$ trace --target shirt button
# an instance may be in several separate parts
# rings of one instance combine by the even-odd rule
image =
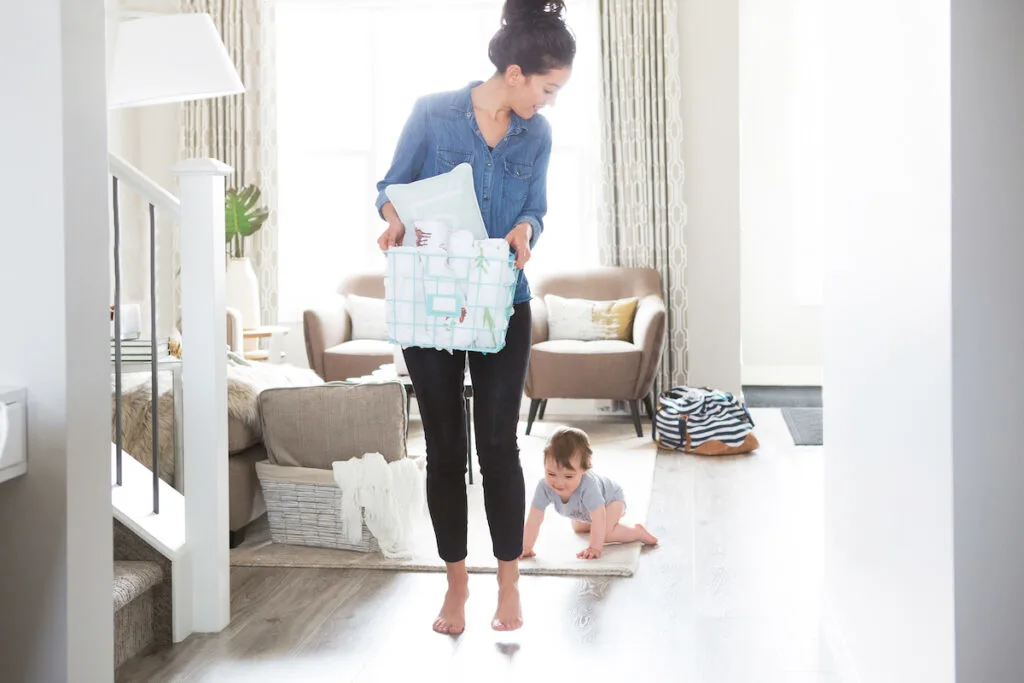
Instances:
[[[483,197],[484,200],[488,200],[489,199],[489,195],[486,195],[486,193]]]
[[[467,112],[466,111],[465,116],[467,119],[471,117],[471,112]]]
[[[487,162],[486,166],[489,167],[493,166],[491,162]]]

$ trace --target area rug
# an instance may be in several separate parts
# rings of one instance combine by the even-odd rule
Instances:
[[[231,551],[231,565],[239,566],[341,568],[413,571],[444,571],[444,565],[437,555],[435,540],[427,512],[423,510],[416,527],[410,559],[386,559],[379,554],[277,544],[271,542],[265,517],[248,529],[245,543]],[[649,505],[657,454],[655,444],[648,438],[635,438],[631,424],[620,421],[576,421],[571,424],[590,433],[594,454],[594,469],[620,483],[624,488],[627,504],[626,523],[645,523]],[[633,576],[640,553],[640,543],[606,545],[599,560],[577,560],[576,553],[588,546],[588,536],[573,533],[570,521],[558,515],[549,507],[535,550],[537,557],[520,563],[521,574]],[[477,471],[473,485],[468,486],[469,540],[468,571],[478,573],[494,573],[497,568],[492,552],[484,508],[481,480]],[[546,438],[559,424],[552,420],[535,424],[532,436],[519,435],[521,458],[526,480],[527,506],[532,498],[537,483],[543,476],[543,447]],[[423,440],[414,421],[411,425],[409,450],[411,454],[424,453]]]
[[[782,413],[795,445],[800,446],[823,446],[823,408],[782,408]]]

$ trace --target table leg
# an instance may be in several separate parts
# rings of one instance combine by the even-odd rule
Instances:
[[[471,433],[472,416],[470,400],[469,396],[464,396],[466,420],[467,452],[467,460],[469,483],[471,486],[473,483],[473,460],[472,455],[473,451]]]

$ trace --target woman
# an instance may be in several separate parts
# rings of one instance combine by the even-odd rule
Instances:
[[[498,561],[498,601],[492,627],[497,630],[515,630],[522,625],[518,587],[518,559],[523,549],[525,494],[516,433],[531,344],[530,288],[522,271],[541,232],[546,208],[546,177],[551,147],[550,126],[537,112],[556,100],[558,92],[569,81],[576,42],[563,20],[563,0],[506,0],[501,27],[490,42],[489,56],[497,71],[487,82],[475,82],[460,90],[419,98],[398,142],[390,170],[379,184],[377,206],[388,227],[377,241],[382,251],[403,243],[407,233],[384,191],[388,186],[439,175],[466,161],[472,165],[477,200],[490,238],[505,238],[514,252],[518,277],[505,347],[495,354],[468,353],[474,394],[476,440],[493,551]],[[440,556],[446,563],[448,591],[433,628],[440,633],[460,634],[465,628],[465,603],[468,598],[466,472],[467,450],[463,395],[466,354],[414,347],[403,351],[418,401],[427,447],[427,498]]]

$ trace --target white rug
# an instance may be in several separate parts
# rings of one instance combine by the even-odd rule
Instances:
[[[388,560],[378,554],[277,544],[271,543],[265,518],[250,527],[245,544],[231,551],[231,564],[237,566],[318,567],[415,571],[443,571],[444,565],[437,555],[435,540],[428,513],[424,510],[415,535],[410,560]],[[571,425],[586,429],[590,435],[594,452],[594,469],[620,483],[624,488],[627,506],[625,523],[645,523],[650,500],[657,450],[649,437],[635,438],[632,424],[613,419],[602,421],[573,421]],[[537,557],[519,563],[522,574],[633,576],[640,553],[640,543],[607,545],[599,560],[577,560],[576,553],[588,546],[588,536],[574,534],[569,520],[561,517],[549,508],[535,549]],[[492,573],[497,571],[486,520],[480,474],[476,470],[473,485],[468,487],[469,526],[467,567],[472,573]],[[543,476],[542,450],[546,438],[559,423],[547,421],[534,424],[533,436],[520,435],[521,460],[526,480],[526,497],[528,506],[537,483]],[[422,435],[410,431],[410,454],[424,453]],[[418,432],[418,423],[410,426]]]

